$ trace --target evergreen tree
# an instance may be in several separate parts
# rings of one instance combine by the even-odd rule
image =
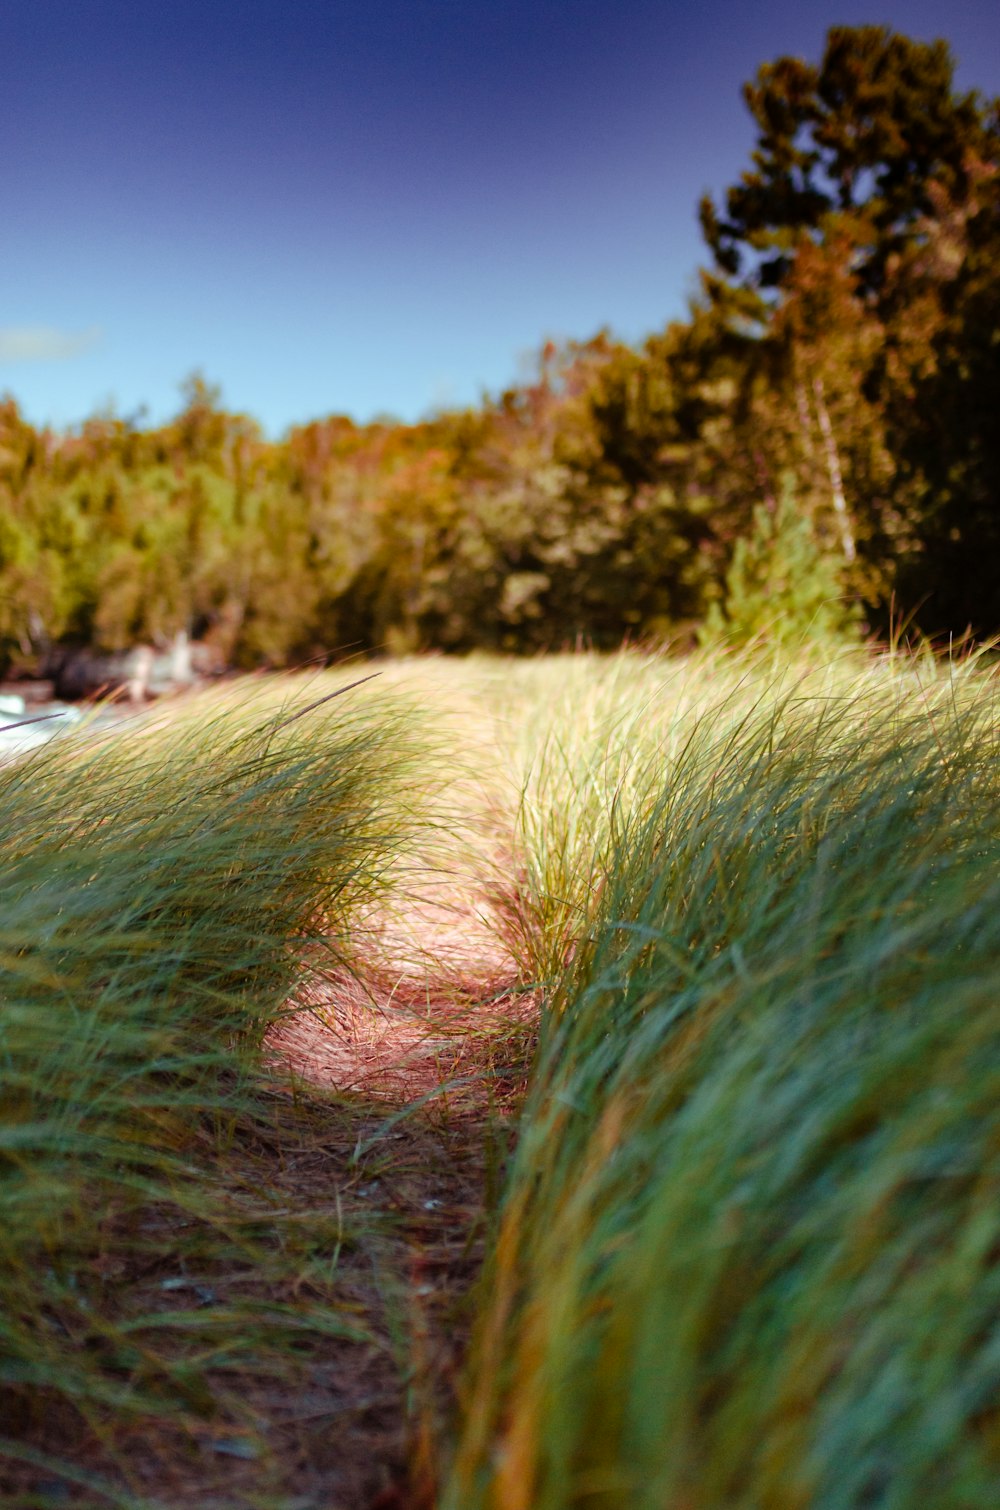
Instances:
[[[785,476],[776,505],[760,504],[755,508],[751,533],[737,542],[726,578],[724,608],[714,607],[706,622],[706,636],[740,644],[751,642],[794,647],[809,641],[829,642],[857,637],[857,609],[844,597],[841,562],[819,542],[809,516],[798,507],[792,478]]]
[[[970,152],[981,158],[996,150],[995,134],[975,92],[957,96],[953,89],[954,62],[946,42],[921,43],[882,26],[831,27],[819,66],[788,55],[762,66],[743,94],[759,130],[752,167],[727,193],[721,215],[709,197],[700,207],[706,239],[722,272],[762,290],[780,288],[786,278],[800,234],[822,238],[832,215],[851,218],[860,233],[853,269],[860,292],[878,298],[893,260],[922,236],[922,224],[934,211],[932,184],[960,197],[968,190]]]
[[[744,92],[759,131],[751,169],[725,194],[722,209],[705,199],[701,218],[717,269],[704,281],[708,297],[745,341],[747,391],[767,372],[772,401],[756,407],[760,449],[784,457],[820,531],[838,539],[852,589],[885,617],[892,596],[931,629],[1000,629],[1000,595],[992,566],[1000,539],[1000,461],[996,447],[998,368],[995,345],[1000,166],[1000,110],[953,88],[953,62],[945,42],[920,43],[882,27],[833,27],[818,67],[788,56],[763,66]]]

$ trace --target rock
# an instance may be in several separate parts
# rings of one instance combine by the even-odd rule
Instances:
[[[141,669],[145,657],[153,654],[147,647],[140,647],[136,650],[121,654],[101,655],[85,649],[73,650],[54,656],[48,667],[52,674],[56,696],[60,699],[72,701],[118,690],[124,687],[142,684],[136,682],[136,671]]]
[[[45,667],[53,677],[55,697],[71,701],[123,691],[132,703],[141,703],[151,698],[173,693],[199,684],[207,675],[217,674],[225,668],[218,665],[209,647],[191,642],[182,631],[176,637],[168,650],[159,651],[148,645],[139,645],[126,652],[104,655],[85,649],[56,652]]]

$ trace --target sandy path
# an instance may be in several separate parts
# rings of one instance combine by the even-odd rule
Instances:
[[[508,942],[517,879],[511,834],[517,795],[505,783],[495,730],[481,704],[457,697],[453,688],[447,698],[435,698],[439,739],[460,753],[455,770],[431,803],[427,842],[420,855],[399,867],[390,896],[360,920],[351,943],[352,968],[316,966],[301,981],[291,1013],[268,1034],[267,1046],[273,1067],[308,1085],[401,1104],[412,1102],[455,1080],[482,1077],[513,1035],[523,1041],[525,1028],[537,1012],[537,998],[523,988]],[[474,1084],[447,1090],[465,1100],[475,1095]]]
[[[378,1397],[379,1407],[338,1416],[336,1468],[327,1479],[325,1510],[431,1510],[436,1500],[441,1448],[449,1439],[472,1314],[469,1299],[481,1265],[489,1214],[498,1199],[516,1111],[523,1095],[538,1009],[537,994],[524,988],[507,942],[512,875],[492,819],[459,824],[426,869],[401,873],[392,896],[360,922],[352,942],[355,967],[313,968],[304,976],[288,1015],[268,1033],[266,1048],[278,1084],[291,1080],[301,1101],[314,1089],[334,1119],[361,1128],[349,1176],[328,1164],[347,1214],[367,1204],[385,1229],[376,1262],[343,1260],[341,1278],[373,1331],[387,1338],[381,1349],[341,1349],[328,1382],[313,1381],[314,1395]],[[404,1357],[391,1342],[386,1299],[406,1319]],[[305,1184],[300,1198],[314,1198]]]
[[[503,922],[483,883],[433,875],[421,881],[411,894],[365,924],[363,965],[310,971],[301,984],[294,1009],[267,1037],[271,1058],[304,1084],[399,1103],[413,1101],[444,1085],[463,1102],[473,1094],[475,1077],[483,1077],[515,1027],[529,1023],[536,1008],[532,994],[521,989],[516,965],[502,941]],[[456,1078],[468,1083],[451,1087]]]

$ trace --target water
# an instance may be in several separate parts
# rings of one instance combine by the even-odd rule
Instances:
[[[26,753],[47,743],[79,725],[85,716],[78,707],[60,702],[52,702],[27,706],[23,698],[14,694],[0,695],[0,759]],[[119,721],[120,713],[109,715],[100,714],[90,720],[93,726]]]

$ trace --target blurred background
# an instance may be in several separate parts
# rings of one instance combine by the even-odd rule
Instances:
[[[228,3],[145,8],[107,0],[43,1],[7,17],[0,69],[5,217],[0,244],[0,676],[51,680],[70,695],[128,674],[138,647],[187,671],[292,664],[349,650],[531,651],[575,643],[789,636],[992,635],[999,629],[1000,173],[1000,25],[993,4],[885,4],[880,11],[821,3],[555,3]]]

